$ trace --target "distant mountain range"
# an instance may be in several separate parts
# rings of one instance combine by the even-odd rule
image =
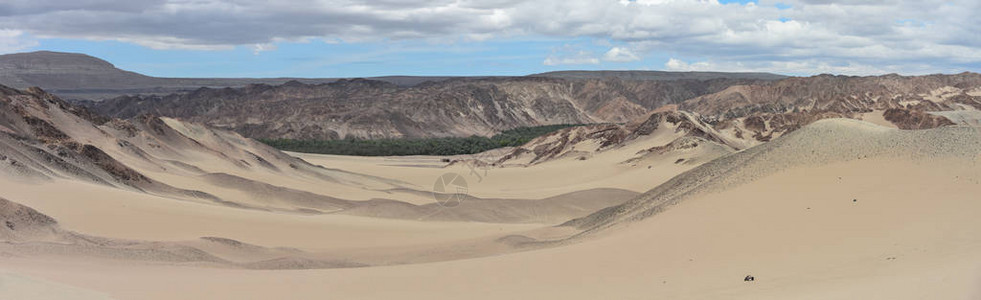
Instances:
[[[162,95],[193,90],[202,87],[218,88],[231,87],[243,87],[250,84],[262,84],[277,85],[292,81],[310,84],[331,83],[343,78],[166,78],[154,77],[119,69],[107,61],[84,54],[44,51],[0,55],[0,84],[16,88],[40,87],[65,99],[78,100],[100,100],[123,95],[144,94]],[[771,80],[784,78],[787,76],[765,73],[674,72],[644,71],[564,71],[530,75],[529,76],[574,79],[620,78],[630,80],[666,80],[689,79],[702,80],[728,78],[733,79],[754,79]],[[445,76],[383,76],[370,79],[394,84],[401,87],[410,87],[425,82],[436,82],[454,78],[490,78],[486,76],[461,77]]]
[[[363,79],[344,80],[323,84],[306,84],[294,81],[281,85],[251,85],[241,88],[202,88],[192,92],[167,95],[127,96],[85,104],[99,113],[120,118],[130,118],[146,113],[179,118],[235,131],[246,136],[256,138],[322,139],[359,138],[415,138],[481,135],[488,136],[513,128],[561,124],[623,123],[641,116],[658,107],[721,91],[732,86],[758,83],[762,81],[747,79],[678,80],[669,81],[606,79],[571,79],[536,77],[506,77],[508,78],[454,79],[420,84],[412,87],[403,87],[383,81]]]
[[[168,78],[154,77],[119,69],[107,61],[84,54],[43,51],[0,55],[0,84],[16,88],[40,87],[65,99],[80,100],[98,100],[132,94],[156,94],[161,95],[192,90],[202,87],[222,88],[227,87],[241,87],[251,84],[267,84],[276,85],[294,81],[312,84],[334,82],[340,78]],[[392,83],[401,86],[411,86],[428,81],[438,81],[452,78],[444,76],[384,76],[371,79]]]
[[[528,77],[447,80],[403,87],[390,83],[368,79],[345,80],[324,84],[306,84],[294,81],[281,85],[252,85],[241,88],[202,88],[192,92],[158,96],[125,96],[103,101],[84,103],[97,112],[111,117],[130,118],[147,113],[207,124],[256,138],[322,139],[357,138],[413,138],[480,135],[487,136],[517,127],[564,124],[626,123],[641,118],[655,110],[677,110],[696,113],[697,117],[715,128],[742,139],[764,142],[821,119],[838,117],[870,120],[905,129],[931,128],[981,119],[981,75],[973,73],[950,75],[907,76],[891,75],[863,77],[825,75],[777,80],[731,79],[624,80],[619,78],[579,79]]]
[[[147,114],[177,118],[237,132],[247,137],[272,139],[413,138],[483,135],[488,136],[513,128],[557,124],[622,124],[647,118],[651,112],[675,110],[694,113],[691,118],[746,145],[765,142],[821,119],[838,117],[868,120],[905,129],[928,128],[981,121],[981,75],[975,73],[917,76],[886,75],[865,77],[824,75],[808,77],[790,77],[766,73],[679,72],[646,71],[563,71],[512,77],[384,77],[365,79],[214,79],[155,78],[117,69],[110,63],[83,54],[37,52],[0,56],[0,83],[16,87],[38,86],[81,104],[102,115],[117,118],[132,118]]]

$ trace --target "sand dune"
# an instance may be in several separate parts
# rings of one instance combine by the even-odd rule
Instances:
[[[3,89],[0,101],[0,202],[0,298],[40,296],[56,299],[78,295],[132,299],[208,298],[213,299],[262,298],[455,299],[459,298],[772,299],[974,299],[981,295],[981,262],[981,223],[974,214],[981,206],[981,132],[971,126],[908,131],[847,119],[822,120],[767,142],[736,135],[743,123],[719,132],[691,114],[665,109],[627,125],[603,125],[571,128],[502,153],[449,157],[353,157],[284,153],[233,133],[172,119],[144,116],[130,120],[103,120],[39,90],[21,91]],[[459,205],[438,204],[437,179],[454,172],[467,182]],[[951,119],[970,126],[972,117],[966,113]],[[743,282],[745,275],[754,275],[757,281]]]
[[[981,135],[971,128],[948,128],[910,132],[884,128],[853,121],[834,120],[820,122],[774,142],[700,166],[657,188],[670,196],[673,204],[652,210],[660,201],[653,191],[628,203],[616,214],[595,214],[590,238],[564,246],[514,254],[437,263],[349,269],[241,272],[231,269],[54,260],[10,259],[4,266],[21,274],[99,291],[122,298],[206,297],[210,298],[273,297],[284,295],[301,298],[331,297],[368,299],[403,298],[448,299],[462,297],[484,299],[515,298],[722,299],[973,299],[980,295],[981,266],[979,220],[973,215],[981,206],[976,196],[981,190]],[[743,282],[745,275],[754,275],[757,281]],[[816,142],[817,138],[836,141],[832,144]]]
[[[511,199],[485,199],[469,196],[458,205],[451,207],[446,207],[433,203],[418,206],[401,202],[379,200],[366,205],[360,205],[340,212],[341,214],[415,220],[448,221],[470,221],[496,223],[526,223],[557,224],[586,215],[603,208],[620,204],[639,194],[631,191],[616,189],[592,189],[559,195],[537,200]]]
[[[669,206],[695,194],[729,188],[783,169],[811,165],[818,165],[836,162],[867,159],[871,157],[887,157],[899,159],[926,162],[942,157],[957,157],[971,160],[981,154],[977,127],[951,127],[940,130],[912,131],[893,130],[866,122],[844,119],[833,119],[817,122],[786,137],[739,153],[721,158],[673,178],[664,184],[621,206],[608,208],[589,217],[571,222],[582,227],[600,227],[620,221],[642,219],[660,211]],[[834,143],[834,149],[829,149],[829,142]]]
[[[630,199],[638,193],[602,185],[594,187],[564,186],[547,195],[516,198],[521,194],[490,193],[488,197],[469,196],[463,205],[449,209],[434,203],[431,182],[414,183],[402,179],[413,178],[405,169],[446,172],[442,167],[378,165],[381,174],[361,174],[358,169],[371,169],[375,162],[363,162],[350,169],[314,165],[233,133],[171,119],[143,116],[130,120],[103,120],[37,89],[25,92],[6,89],[2,104],[12,107],[1,123],[6,132],[0,138],[4,153],[0,187],[12,201],[3,209],[16,217],[34,209],[53,224],[46,234],[29,234],[32,227],[22,227],[5,236],[0,251],[13,257],[160,263],[242,269],[286,269],[341,268],[439,261],[486,256],[530,249],[523,241],[567,237],[567,230],[553,230],[548,227]],[[22,220],[10,217],[15,227]],[[322,165],[335,166],[332,160]]]
[[[143,116],[130,120],[98,120],[39,90],[24,92],[10,90],[4,103],[22,112],[8,117],[6,128],[19,128],[13,132],[19,136],[39,139],[29,144],[3,136],[12,161],[10,170],[13,178],[78,179],[180,200],[223,205],[239,208],[306,213],[332,213],[348,210],[345,214],[403,219],[417,219],[429,214],[430,208],[415,206],[433,204],[432,181],[415,184],[401,181],[408,176],[393,168],[386,168],[392,174],[366,175],[353,171],[313,165],[237,134],[171,119]],[[438,220],[495,222],[533,222],[531,215],[543,222],[559,222],[606,206],[623,202],[632,195],[611,190],[600,201],[568,203],[556,200],[528,202],[521,200],[536,200],[557,195],[494,194],[481,196],[468,205],[429,219]],[[559,195],[609,186],[562,188]],[[439,174],[433,174],[428,180],[438,178]],[[501,198],[503,201],[481,201]]]

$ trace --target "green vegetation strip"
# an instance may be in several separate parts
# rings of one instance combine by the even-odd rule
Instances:
[[[258,139],[262,142],[280,150],[309,153],[364,156],[393,156],[416,155],[447,155],[472,154],[503,147],[520,146],[537,137],[560,129],[581,125],[569,124],[523,127],[508,130],[489,138],[480,136],[412,139],[376,139],[370,140],[349,138],[338,140],[305,140],[283,139]]]

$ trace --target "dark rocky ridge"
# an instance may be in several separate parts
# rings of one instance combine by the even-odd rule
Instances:
[[[126,95],[146,94],[161,95],[192,91],[201,87],[221,88],[228,87],[242,87],[252,84],[263,84],[278,85],[293,81],[311,84],[335,82],[343,78],[168,78],[154,77],[119,69],[109,62],[86,54],[43,51],[35,52],[0,55],[0,84],[16,88],[40,87],[65,99],[76,100],[92,100],[96,101]],[[784,76],[765,73],[678,72],[638,71],[570,71],[536,74],[530,76],[564,78],[619,78],[629,80],[672,80],[683,79],[702,80],[726,78],[733,79],[756,79],[771,80],[784,78]],[[493,76],[460,77],[456,76],[379,76],[370,79],[394,84],[403,87],[411,87],[424,83],[463,78],[479,79],[494,78]]]
[[[981,74],[964,72],[950,75],[902,76],[894,74],[867,77],[822,75],[803,78],[793,78],[750,85],[732,86],[720,92],[690,99],[680,104],[677,109],[698,113],[719,130],[748,131],[737,134],[746,134],[760,141],[768,141],[772,138],[795,130],[818,120],[830,118],[860,118],[869,113],[881,114],[883,118],[901,129],[927,129],[956,124],[945,117],[929,112],[952,111],[968,111],[981,109]]]
[[[127,118],[146,113],[179,118],[235,131],[248,137],[308,139],[432,137],[490,135],[516,127],[558,124],[625,123],[666,105],[677,104],[677,110],[694,112],[718,130],[733,130],[739,139],[743,135],[764,142],[817,120],[836,117],[859,118],[867,112],[893,110],[886,119],[904,129],[922,129],[954,124],[940,116],[930,115],[925,112],[981,109],[981,75],[972,73],[952,75],[907,76],[892,75],[859,77],[823,75],[774,81],[742,79],[720,79],[632,80],[616,78],[592,79],[571,79],[539,77],[460,79],[424,83],[414,87],[404,87],[381,81],[358,79],[315,85],[291,82],[279,86],[253,85],[237,89],[199,89],[189,93],[164,96],[129,96],[87,104],[94,110],[113,117]]]
[[[424,83],[414,87],[402,87],[382,81],[357,79],[314,85],[292,82],[277,86],[253,85],[236,89],[199,89],[189,93],[160,96],[127,96],[86,104],[94,110],[111,117],[128,118],[147,112],[232,130],[253,138],[334,139],[347,137],[370,138],[432,137],[492,135],[501,131],[518,127],[560,124],[623,123],[644,115],[655,108],[723,90],[733,85],[754,84],[761,81],[747,79],[675,80],[667,81],[607,79],[568,79],[537,77],[513,77],[509,78],[460,79]]]
[[[255,79],[193,79],[155,78],[116,69],[111,63],[80,54],[37,52],[0,56],[1,79],[28,84],[24,79],[38,80],[57,87],[109,88],[118,94],[118,88],[140,89],[148,84],[159,87],[220,86],[243,86],[239,88],[196,88],[186,92],[163,95],[124,96],[100,102],[80,101],[96,111],[111,117],[130,118],[146,113],[177,118],[235,131],[248,137],[308,139],[433,137],[491,135],[515,127],[578,123],[626,123],[665,105],[677,104],[677,110],[694,112],[718,130],[733,130],[739,139],[743,135],[764,142],[817,120],[836,117],[856,118],[873,111],[889,111],[885,119],[904,129],[923,129],[954,124],[948,119],[928,112],[981,109],[981,75],[973,73],[919,76],[886,75],[861,77],[823,75],[801,78],[762,73],[678,72],[646,71],[565,71],[536,74],[525,77],[463,78],[429,77],[395,77],[372,79],[289,80],[283,77],[269,82],[281,85],[254,84]],[[938,99],[937,91],[947,94]]]

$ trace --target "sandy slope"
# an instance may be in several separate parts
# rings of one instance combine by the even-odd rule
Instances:
[[[507,255],[433,263],[351,269],[288,271],[246,271],[222,268],[137,264],[108,261],[57,259],[40,260],[28,257],[5,258],[3,266],[8,272],[107,293],[113,297],[136,299],[208,298],[221,299],[290,297],[294,298],[391,299],[525,298],[618,299],[976,299],[981,296],[981,220],[975,216],[981,205],[977,195],[981,193],[981,137],[976,131],[953,128],[911,133],[867,125],[856,121],[823,121],[759,150],[736,154],[750,157],[733,170],[724,164],[709,163],[680,177],[714,171],[729,175],[716,176],[659,213],[639,220],[615,218],[616,224],[575,244]],[[804,145],[814,152],[804,156],[798,148]],[[743,275],[755,275],[755,282],[743,282]],[[37,207],[41,211],[57,211],[56,207]],[[742,179],[727,176],[756,174]],[[798,158],[799,163],[780,163]],[[769,162],[783,166],[776,169]]]
[[[535,225],[522,225],[446,222],[417,222],[335,215],[312,215],[276,213],[219,206],[178,200],[72,181],[60,181],[49,184],[23,184],[0,181],[4,197],[36,209],[56,219],[63,227],[84,233],[113,238],[165,241],[192,240],[207,236],[218,236],[270,247],[295,247],[315,250],[345,248],[401,246],[437,243],[452,240],[535,228]]]

